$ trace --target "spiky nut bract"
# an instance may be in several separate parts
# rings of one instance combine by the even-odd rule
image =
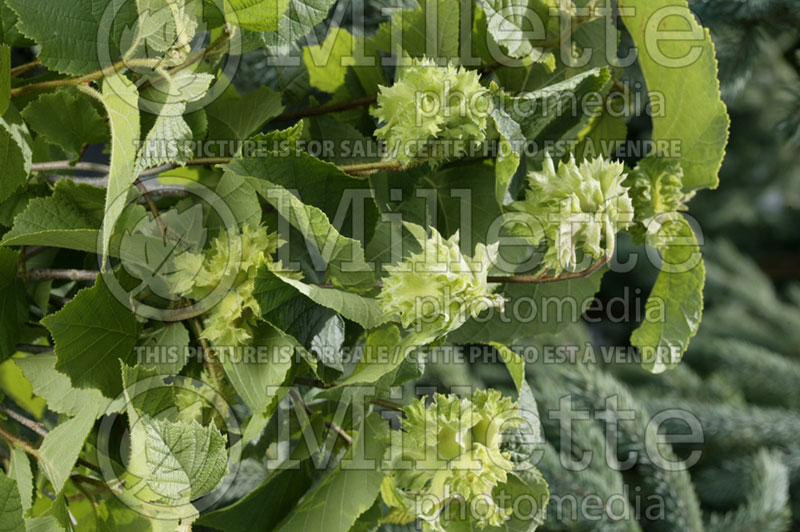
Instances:
[[[678,212],[686,210],[686,203],[693,197],[694,193],[685,193],[683,189],[683,171],[679,161],[675,159],[651,156],[642,160],[626,179],[625,185],[629,187],[635,214],[635,224],[629,230],[638,244],[645,243],[658,247],[671,240],[680,226],[672,223],[682,218]]]
[[[617,233],[632,225],[634,216],[633,207],[627,188],[622,185],[626,177],[623,164],[617,162],[607,161],[602,157],[577,164],[573,157],[568,162],[559,162],[557,172],[553,159],[548,156],[544,161],[542,170],[530,172],[527,180],[526,199],[511,205],[513,209],[533,215],[542,230],[533,237],[536,245],[544,244],[546,248],[542,263],[543,271],[553,271],[556,276],[566,270],[573,270],[577,267],[579,251],[596,259],[608,256],[613,252]]]
[[[221,285],[227,288],[227,294],[203,317],[204,323],[203,337],[213,344],[220,346],[242,346],[252,339],[252,326],[260,314],[260,307],[253,295],[256,268],[277,250],[279,241],[276,233],[270,233],[262,226],[255,228],[245,225],[239,229],[231,229],[222,233],[212,241],[209,249],[202,253],[183,253],[175,259],[176,272],[173,276],[172,281],[175,292],[183,296],[200,300]]]
[[[472,258],[464,257],[459,246],[459,233],[454,234],[450,239],[444,239],[433,227],[429,236],[422,227],[410,223],[405,226],[415,236],[422,248],[421,252],[412,254],[400,264],[385,267],[389,274],[383,281],[383,287],[378,297],[385,314],[398,317],[406,329],[414,325],[420,330],[437,332],[442,335],[459,327],[471,316],[477,316],[481,311],[491,307],[502,308],[504,301],[502,297],[493,293],[487,281],[489,270],[497,257],[498,243],[489,247],[479,243]]]
[[[500,451],[501,429],[518,425],[516,403],[494,390],[476,390],[470,398],[461,398],[455,395],[434,394],[432,405],[426,406],[424,399],[418,399],[403,409],[406,415],[402,424],[403,432],[394,432],[392,444],[387,451],[386,459],[389,465],[381,489],[382,500],[392,509],[384,521],[398,524],[407,523],[419,517],[425,530],[443,532],[440,520],[442,512],[449,502],[457,500],[483,505],[479,516],[475,516],[475,524],[479,529],[488,525],[500,526],[509,518],[510,510],[501,508],[493,498],[493,490],[507,480],[507,474],[514,469],[508,455]]]
[[[451,65],[439,66],[430,59],[415,59],[410,67],[404,70],[402,77],[389,87],[380,87],[377,106],[371,113],[384,125],[374,132],[379,139],[386,141],[389,153],[388,158],[397,160],[406,165],[422,162],[434,162],[462,156],[470,146],[484,141],[486,137],[487,120],[492,110],[492,103],[485,88],[481,86],[478,72]]]

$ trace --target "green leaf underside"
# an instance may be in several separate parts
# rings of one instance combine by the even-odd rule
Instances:
[[[304,283],[281,273],[265,263],[258,271],[254,296],[263,302],[262,309],[275,306],[299,293],[317,303],[338,313],[344,317],[357,323],[366,329],[371,329],[387,321],[379,303],[376,299],[333,288],[326,288]],[[288,291],[285,285],[291,287]]]
[[[34,393],[46,400],[49,408],[54,411],[74,417],[89,407],[97,407],[97,414],[101,416],[110,402],[96,389],[81,389],[73,387],[68,376],[56,370],[57,356],[47,353],[23,358],[15,359],[15,363],[19,366],[26,378],[32,384]]]
[[[231,357],[224,357],[223,362],[223,367],[233,387],[252,411],[259,414],[269,414],[274,409],[277,396],[277,387],[282,385],[292,365],[294,357],[296,343],[285,334],[270,325],[261,323],[254,332],[253,346],[257,348],[264,353],[268,353],[268,359],[258,358],[239,360],[235,360]]]
[[[653,140],[679,141],[681,151],[680,160],[684,173],[684,185],[685,189],[716,188],[718,184],[718,174],[724,156],[730,122],[725,105],[722,101],[714,46],[709,31],[698,24],[685,0],[620,0],[619,7],[630,11],[634,15],[621,17],[639,51],[638,60],[648,86],[663,95],[666,110],[662,116],[653,116]],[[677,31],[693,33],[702,39],[674,39]],[[656,30],[672,37],[656,41]],[[689,58],[673,65],[670,60]]]
[[[118,219],[127,205],[131,186],[136,178],[137,158],[136,147],[140,134],[140,121],[138,105],[138,92],[134,84],[121,74],[105,78],[103,85],[103,103],[108,113],[112,138],[110,170],[102,232],[102,243],[101,256],[106,257],[109,251],[111,237]]]
[[[84,441],[88,436],[94,425],[95,420],[100,414],[97,403],[88,404],[74,417],[62,423],[50,432],[44,439],[39,449],[39,462],[42,466],[56,493],[61,491],[70,475],[84,444]]]
[[[681,228],[675,241],[671,242],[663,252],[664,265],[649,296],[645,309],[645,315],[656,306],[660,306],[664,309],[663,315],[653,312],[653,317],[659,319],[648,319],[631,334],[631,343],[642,352],[642,366],[654,373],[661,373],[678,365],[691,339],[697,332],[702,318],[703,302],[703,289],[705,285],[705,268],[697,241],[690,225],[685,220],[681,220]],[[680,271],[669,271],[677,266]]]
[[[204,427],[196,423],[175,422],[142,418],[145,434],[144,451],[144,458],[149,474],[146,480],[148,484],[156,493],[172,500],[195,499],[212,491],[218,486],[227,469],[227,454],[225,448],[225,439],[215,427]]]
[[[21,449],[14,447],[10,449],[9,470],[9,476],[16,481],[21,501],[21,505],[25,513],[31,508],[33,503],[34,485],[33,476],[28,455]]]
[[[14,106],[10,106],[0,120],[0,174],[3,178],[0,182],[0,202],[5,200],[26,183],[30,172],[32,156],[30,145],[30,137],[27,127],[23,122],[22,118]]]
[[[365,261],[363,249],[360,242],[343,236],[332,226],[325,213],[315,207],[304,204],[294,195],[282,187],[264,180],[250,179],[250,184],[269,202],[273,205],[280,214],[302,233],[305,238],[320,255],[327,265],[327,277],[335,286],[356,291],[367,291],[374,287],[375,279],[370,267]]]

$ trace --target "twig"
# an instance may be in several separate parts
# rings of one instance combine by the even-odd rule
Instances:
[[[347,444],[353,446],[353,438],[335,423],[326,420],[325,423],[328,428],[344,439]],[[294,400],[301,404],[308,415],[313,415],[314,413],[303,400],[299,393],[296,389],[292,388],[290,392]]]
[[[287,112],[280,115],[271,120],[271,122],[280,122],[291,121],[309,117],[344,111],[356,108],[370,105],[377,102],[377,95],[367,95],[335,103],[294,111]]]
[[[371,400],[372,403],[383,408],[399,412],[405,412],[402,406],[395,403],[391,401],[384,399],[377,398]]]
[[[14,97],[32,92],[42,91],[61,87],[83,85],[90,83],[115,74],[129,67],[151,67],[156,65],[155,60],[151,59],[134,60],[120,61],[108,67],[79,77],[62,79],[48,81],[28,84],[11,90],[11,96]]]
[[[574,272],[564,273],[557,276],[534,275],[500,276],[489,276],[486,281],[490,283],[529,284],[544,284],[588,277],[606,265],[611,258],[607,256],[602,259],[587,269],[579,272]]]
[[[91,478],[84,475],[78,474],[73,474],[70,478],[75,481],[97,487],[103,487],[107,489],[108,487],[106,483],[100,480]]]
[[[49,346],[36,345],[32,344],[18,344],[15,346],[15,350],[21,352],[35,354],[40,354],[49,353],[53,351],[53,347]]]
[[[203,350],[204,358],[204,366],[208,375],[211,380],[211,385],[221,394],[224,388],[224,371],[214,354],[207,340],[202,336],[203,328],[199,318],[193,316],[189,322]]]
[[[144,184],[137,178],[134,183],[147,204],[149,209],[153,215],[162,237],[163,242],[167,243],[168,239],[167,232],[167,228],[160,216],[160,212]]]
[[[5,407],[0,407],[1,411],[22,425],[28,428],[42,437],[46,437],[49,433],[43,425],[16,412]],[[0,437],[11,443],[13,443],[30,455],[39,458],[38,449],[34,448],[32,444],[7,432],[6,431],[4,436],[2,427],[0,427]],[[97,466],[79,457],[75,463],[80,465],[98,474],[102,474],[102,470]]]
[[[15,411],[3,406],[0,406],[0,411],[8,416],[31,430],[42,437],[46,436],[48,432],[42,424],[33,420],[29,419]]]
[[[231,157],[210,157],[206,158],[198,158],[187,161],[187,166],[203,166],[208,165],[210,166],[230,163],[232,159]]]
[[[95,281],[99,273],[98,271],[73,269],[40,269],[27,272],[27,277],[29,281],[59,280],[82,281]]]
[[[294,383],[299,385],[304,386],[322,389],[328,389],[332,387],[317,379],[311,379],[300,377],[294,378]]]
[[[294,378],[294,383],[299,385],[322,389],[329,389],[333,387],[332,385],[328,385],[321,381],[316,379],[309,379],[300,377]],[[371,403],[384,408],[400,412],[404,411],[402,406],[400,405],[385,399],[376,398],[371,400]]]
[[[19,448],[31,456],[38,459],[40,456],[37,449],[31,444],[25,440],[9,432],[0,425],[0,439],[5,440],[8,444]]]
[[[49,172],[70,170],[92,172],[107,175],[110,171],[110,166],[101,163],[81,162],[74,163],[69,160],[64,160],[62,161],[54,161],[39,163],[33,163],[31,166],[31,172]]]
[[[41,63],[38,59],[31,62],[12,68],[10,72],[11,77],[17,77],[41,65]]]
[[[108,177],[93,177],[89,178],[83,177],[68,176],[56,174],[47,174],[47,178],[51,183],[55,183],[66,178],[76,184],[83,184],[93,186],[99,188],[108,188]]]
[[[363,177],[381,171],[402,171],[418,165],[423,164],[427,161],[409,165],[393,160],[364,163],[337,166],[338,168],[344,172],[354,176]]]

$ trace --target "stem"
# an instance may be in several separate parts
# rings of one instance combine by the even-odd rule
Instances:
[[[55,80],[29,84],[11,90],[11,96],[15,97],[23,94],[57,88],[87,84],[115,74],[124,69],[130,67],[150,67],[158,65],[151,59],[142,59],[138,60],[120,61],[108,67],[79,77]]]
[[[163,242],[166,244],[168,240],[167,233],[167,228],[160,216],[160,213],[156,205],[144,184],[137,178],[134,183],[147,204],[149,209],[153,215],[162,237]]]
[[[49,433],[42,424],[28,418],[14,411],[4,407],[0,407],[0,410],[19,423],[41,436],[46,437]],[[79,457],[75,463],[82,466],[99,474],[102,474],[101,468]],[[38,450],[23,440],[7,433],[5,433],[20,442],[29,445],[31,451],[37,452],[33,454],[29,451],[25,451],[34,456],[38,456]]]
[[[107,175],[110,171],[110,167],[104,164],[87,162],[80,162],[74,163],[68,160],[62,161],[54,161],[39,163],[35,163],[31,165],[31,172],[47,172],[68,170],[92,172]]]
[[[6,407],[0,407],[0,411],[31,430],[42,437],[46,436],[48,432],[41,423],[32,420]]]
[[[317,379],[310,379],[299,377],[294,379],[294,383],[299,385],[323,389],[329,389],[333,387],[332,385],[328,385]],[[391,401],[384,399],[377,398],[371,400],[371,403],[393,411],[403,412],[404,411],[402,406]]]
[[[0,425],[0,439],[5,440],[8,444],[19,448],[31,456],[38,459],[39,455],[38,450],[33,445],[19,437],[9,432]]]
[[[15,347],[15,351],[33,354],[40,354],[49,353],[53,351],[53,347],[49,346],[36,345],[30,344],[17,344]]]
[[[502,276],[490,276],[486,279],[488,283],[505,283],[528,284],[543,284],[583,278],[587,277],[596,272],[608,263],[611,258],[608,255],[585,270],[578,272],[574,272],[564,273],[557,276],[534,275]]]
[[[17,77],[41,65],[41,63],[38,59],[31,62],[12,68],[10,72],[11,77]]]
[[[224,387],[224,379],[223,377],[224,371],[219,362],[214,356],[211,348],[207,340],[202,337],[202,325],[198,317],[193,317],[189,322],[203,350],[204,358],[204,367],[211,381],[211,385],[215,388],[218,393],[222,394]]]
[[[100,272],[89,270],[67,269],[41,269],[31,271],[26,274],[29,281],[58,280],[83,281],[95,281]]]
[[[231,157],[210,157],[206,158],[198,158],[187,161],[187,166],[197,166],[210,165],[210,166],[230,163],[232,159]]]
[[[377,102],[377,95],[367,95],[339,102],[296,111],[287,112],[280,115],[271,120],[271,122],[280,122],[291,121],[309,117],[344,111],[360,107],[371,105]]]
[[[403,407],[391,401],[384,399],[377,398],[371,400],[372,403],[383,408],[399,412],[404,412]]]

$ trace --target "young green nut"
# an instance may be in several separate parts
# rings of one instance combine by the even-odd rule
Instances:
[[[252,325],[260,313],[260,307],[253,294],[256,270],[260,264],[277,250],[279,241],[276,233],[268,233],[265,227],[252,228],[246,225],[222,233],[212,241],[209,249],[200,253],[184,253],[174,259],[175,272],[170,279],[175,293],[197,300],[201,300],[216,290],[225,289],[227,293],[203,316],[204,328],[202,336],[214,345],[223,346],[245,346],[252,338]]]
[[[434,162],[463,156],[470,147],[485,140],[488,116],[492,113],[493,105],[487,90],[481,86],[478,73],[451,65],[439,66],[429,59],[415,60],[412,65],[404,70],[401,78],[390,87],[380,87],[377,105],[372,114],[384,125],[376,130],[376,136],[387,143],[387,158],[397,160],[406,165],[427,161]]]
[[[435,394],[431,405],[427,407],[424,400],[418,400],[404,408],[406,416],[403,422],[404,435],[395,438],[386,455],[390,465],[381,487],[382,500],[392,509],[385,522],[406,524],[419,517],[426,531],[442,531],[441,515],[450,501],[459,500],[482,507],[474,524],[478,529],[487,526],[501,526],[509,517],[511,509],[502,507],[494,498],[494,488],[507,481],[507,474],[514,468],[509,455],[501,451],[501,431],[518,425],[518,405],[495,390],[476,390],[470,398],[461,398],[455,395]],[[412,462],[410,469],[407,460]]]
[[[475,254],[471,259],[461,254],[458,232],[449,239],[445,239],[433,228],[429,236],[422,227],[406,223],[406,228],[416,237],[422,248],[421,252],[413,254],[398,265],[385,267],[389,274],[383,281],[383,287],[378,297],[385,314],[392,316],[397,316],[406,328],[414,326],[419,330],[444,334],[456,329],[468,319],[489,308],[502,308],[505,299],[494,293],[487,282],[489,270],[496,259],[498,246],[477,245]]]
[[[537,231],[525,235],[534,245],[546,245],[542,266],[544,271],[553,271],[556,276],[566,270],[573,270],[577,268],[580,255],[588,255],[596,259],[610,256],[613,252],[618,232],[633,224],[634,210],[627,188],[622,185],[626,177],[623,164],[599,158],[577,164],[574,158],[566,162],[559,162],[557,171],[553,159],[546,157],[542,170],[531,172],[528,176],[526,199],[512,205],[512,209],[533,216]]]

